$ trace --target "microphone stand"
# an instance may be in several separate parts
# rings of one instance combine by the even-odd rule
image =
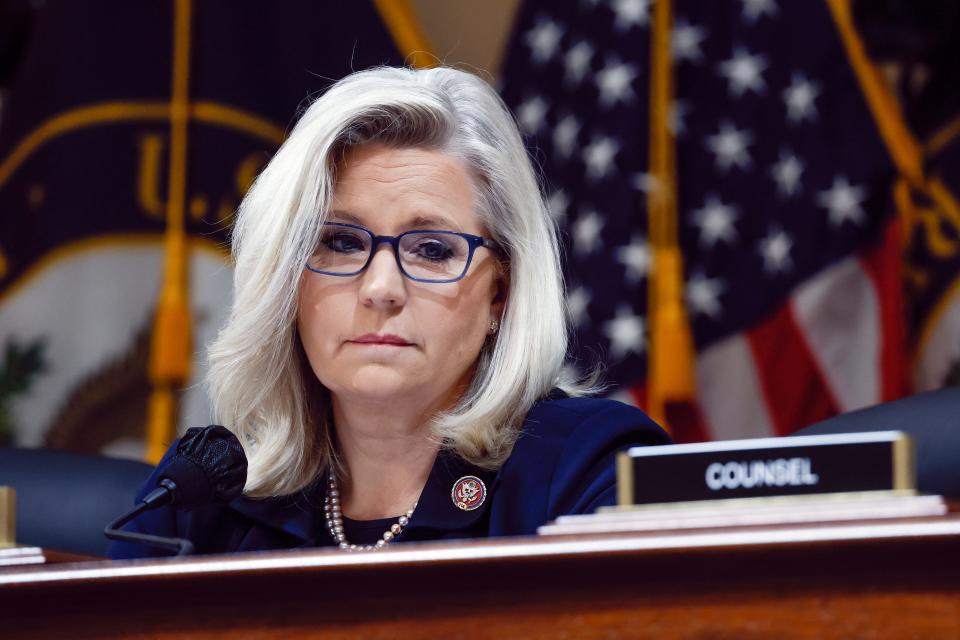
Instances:
[[[145,511],[168,505],[179,511],[186,511],[211,502],[227,502],[241,494],[246,481],[247,463],[241,443],[228,429],[218,424],[202,428],[191,428],[178,443],[175,456],[161,473],[157,488],[146,495],[134,509],[107,525],[103,534],[111,540],[144,544],[176,552],[176,556],[188,555],[194,551],[194,545],[188,540],[175,537],[166,537],[120,530],[123,526]]]
[[[189,540],[178,538],[157,536],[120,530],[123,526],[144,512],[163,505],[172,499],[171,487],[176,487],[170,480],[163,480],[158,488],[146,496],[134,509],[118,518],[107,525],[104,530],[104,534],[109,540],[142,543],[176,552],[176,557],[188,555],[194,551],[194,546]]]

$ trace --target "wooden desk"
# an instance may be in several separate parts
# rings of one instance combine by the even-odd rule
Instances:
[[[9,568],[0,571],[0,634],[5,638],[33,637],[270,638],[311,637],[338,638],[812,638],[960,638],[960,516],[893,523],[866,522],[835,525],[635,535],[508,539],[451,544],[398,545],[382,552],[348,554],[337,551],[274,552],[160,561],[97,562]]]

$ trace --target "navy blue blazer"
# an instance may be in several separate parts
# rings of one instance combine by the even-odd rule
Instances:
[[[416,541],[497,536],[534,535],[537,528],[561,515],[587,513],[616,502],[615,454],[627,447],[670,443],[667,434],[640,410],[614,400],[558,397],[554,395],[536,404],[528,414],[511,455],[498,471],[483,470],[446,451],[439,453],[421,495],[416,511],[398,541]],[[125,528],[154,535],[183,537],[192,541],[198,554],[329,546],[334,544],[324,524],[322,508],[327,482],[319,481],[295,495],[266,499],[238,498],[226,504],[214,504],[181,513],[167,507],[142,514]],[[469,474],[483,479],[488,491],[485,501],[473,511],[460,510],[452,501],[452,489],[457,480]],[[168,555],[164,551],[137,544],[115,542],[109,550],[110,558],[126,558]],[[137,502],[156,486],[156,470],[137,494]],[[171,458],[176,442],[164,457]]]

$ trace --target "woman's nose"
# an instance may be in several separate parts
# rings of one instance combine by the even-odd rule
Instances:
[[[406,279],[400,271],[393,249],[389,244],[381,244],[376,251],[368,267],[361,275],[360,298],[364,305],[379,308],[389,308],[402,306],[406,301]]]

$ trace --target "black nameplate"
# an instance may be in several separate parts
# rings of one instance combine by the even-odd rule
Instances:
[[[900,431],[767,438],[634,448],[618,455],[618,505],[630,505],[771,496],[916,489],[912,442],[908,435]]]

